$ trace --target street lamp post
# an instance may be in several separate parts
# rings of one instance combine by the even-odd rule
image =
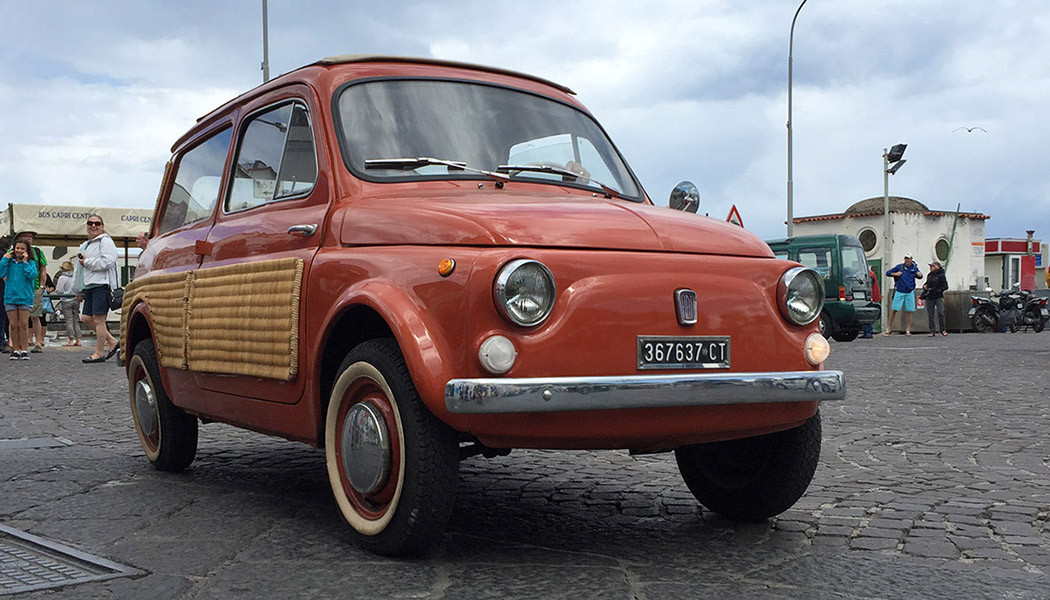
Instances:
[[[889,150],[885,149],[883,154],[884,164],[883,170],[884,176],[884,222],[883,245],[883,271],[892,259],[891,250],[891,226],[889,206],[889,195],[888,188],[889,176],[895,174],[906,161],[902,157],[907,145],[902,143],[892,146]],[[887,307],[889,303],[890,293],[883,293],[882,328],[886,332],[887,318]]]
[[[263,60],[261,64],[261,68],[263,72],[263,83],[269,82],[270,76],[269,72],[268,49],[268,13],[267,0],[262,0],[262,20],[263,54]]]
[[[788,107],[787,132],[787,237],[793,237],[793,191],[792,138],[792,73],[793,51],[793,32],[797,18],[803,6],[807,0],[802,0],[797,9],[791,24],[789,39],[788,80]]]

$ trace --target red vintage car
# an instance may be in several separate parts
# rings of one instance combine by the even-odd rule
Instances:
[[[824,297],[819,274],[775,257],[761,240],[739,227],[653,203],[605,132],[568,88],[539,78],[500,69],[437,60],[347,55],[320,61],[274,79],[208,113],[175,144],[158,199],[149,245],[142,259],[152,270],[125,289],[121,337],[135,427],[148,459],[161,471],[184,470],[196,455],[198,424],[219,421],[324,448],[332,491],[357,543],[383,555],[420,553],[439,538],[452,509],[461,458],[522,448],[623,449],[641,453],[674,451],[684,480],[703,506],[732,518],[755,521],[783,512],[804,493],[819,459],[819,403],[845,397],[843,373],[822,369],[830,348],[814,325]],[[697,210],[696,188],[680,184],[671,204]]]

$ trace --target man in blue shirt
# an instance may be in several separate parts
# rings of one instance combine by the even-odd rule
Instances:
[[[912,314],[916,309],[914,292],[916,285],[916,279],[922,279],[923,275],[915,264],[911,253],[905,253],[904,262],[895,266],[886,272],[887,276],[895,278],[895,284],[891,311],[888,319],[886,331],[882,335],[887,336],[891,335],[892,325],[897,312],[903,310],[903,319],[905,327],[905,336],[911,336],[910,330]]]

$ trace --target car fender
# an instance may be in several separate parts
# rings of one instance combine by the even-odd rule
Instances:
[[[404,358],[411,377],[421,398],[432,412],[444,420],[449,416],[444,404],[445,383],[452,378],[450,367],[444,357],[451,356],[450,347],[441,330],[434,315],[402,286],[394,282],[380,279],[369,279],[346,288],[335,302],[331,304],[321,326],[324,333],[320,342],[319,352],[328,345],[328,340],[340,318],[345,312],[357,306],[364,306],[376,312],[391,330]]]

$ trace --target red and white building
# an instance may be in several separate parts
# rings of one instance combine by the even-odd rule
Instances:
[[[987,286],[994,290],[1009,289],[1017,286],[1023,289],[1043,289],[1047,288],[1046,277],[1048,247],[1038,239],[1016,238],[991,238],[984,241],[985,274]]]

